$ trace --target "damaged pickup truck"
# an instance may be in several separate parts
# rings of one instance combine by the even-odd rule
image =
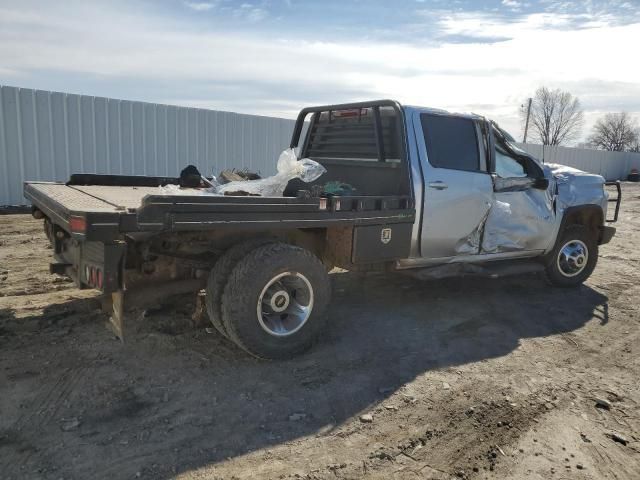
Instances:
[[[330,292],[329,271],[335,267],[354,271],[402,272],[426,279],[468,274],[494,276],[540,271],[553,286],[570,287],[584,283],[596,266],[599,245],[609,242],[616,230],[606,223],[616,220],[620,203],[620,185],[615,199],[609,199],[604,178],[559,165],[545,165],[515,146],[512,138],[492,122],[480,116],[453,114],[438,110],[403,106],[393,100],[304,108],[298,116],[290,146],[294,166],[309,165],[315,172],[313,176],[277,174],[285,182],[265,196],[239,182],[223,194],[212,191],[214,179],[205,180],[198,188],[179,188],[180,178],[137,176],[77,174],[66,183],[26,182],[24,194],[32,203],[34,216],[43,220],[56,257],[50,272],[72,277],[80,288],[101,289],[113,329],[121,339],[133,325],[129,311],[174,294],[205,291],[204,302],[215,329],[248,352],[261,358],[287,358],[307,350],[326,324]],[[616,202],[612,220],[607,219],[608,202]]]

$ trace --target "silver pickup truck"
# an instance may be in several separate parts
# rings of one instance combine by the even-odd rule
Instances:
[[[329,271],[336,266],[347,270],[399,272],[430,279],[459,275],[495,276],[540,271],[553,286],[570,287],[584,283],[596,266],[599,245],[609,242],[616,230],[606,224],[617,219],[620,202],[620,184],[606,183],[602,177],[559,165],[545,165],[517,147],[510,136],[484,117],[402,105],[391,100],[304,108],[299,114],[290,146],[302,158],[311,158],[327,171],[309,184],[299,179],[288,181],[281,196],[205,195],[206,181],[192,189],[178,189],[181,178],[165,177],[75,174],[65,183],[26,182],[24,195],[32,202],[34,216],[45,220],[45,230],[55,249],[51,272],[72,277],[80,288],[101,289],[114,331],[122,339],[131,323],[128,310],[176,293],[206,291],[206,307],[211,321],[219,332],[250,353],[262,358],[287,358],[310,347],[326,323],[330,292]],[[617,198],[609,199],[605,186],[617,188]],[[607,219],[608,203],[616,202],[612,220]]]

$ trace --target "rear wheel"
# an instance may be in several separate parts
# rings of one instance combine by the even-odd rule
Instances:
[[[211,271],[208,278],[206,290],[206,302],[207,312],[212,323],[218,332],[227,337],[228,337],[222,318],[221,305],[221,301],[224,289],[230,274],[238,262],[249,253],[253,250],[267,243],[275,241],[273,239],[265,238],[257,238],[242,242],[231,247],[220,257]]]
[[[330,287],[327,273],[321,261],[310,252],[299,247],[281,243],[274,243],[258,248],[239,261],[229,277],[222,299],[222,316],[226,332],[232,340],[249,353],[260,358],[279,359],[289,358],[305,351],[314,343],[326,323],[326,310],[330,296]]]
[[[591,275],[597,263],[598,249],[597,241],[589,229],[581,225],[567,227],[559,238],[545,270],[547,281],[553,285],[563,287],[573,287],[581,284]]]

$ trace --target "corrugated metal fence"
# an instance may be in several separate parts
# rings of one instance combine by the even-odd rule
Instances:
[[[26,203],[21,193],[24,180],[64,181],[73,173],[143,174],[176,176],[185,165],[194,164],[205,174],[217,173],[224,168],[248,168],[266,175],[273,174],[278,154],[288,146],[294,123],[290,120],[200,109],[10,87],[0,85],[0,205]],[[631,168],[640,168],[640,154],[608,152],[526,144],[522,148],[548,163],[560,163],[605,176],[609,180],[626,178]]]
[[[183,167],[193,163],[205,174],[217,174],[224,168],[247,168],[265,175],[273,174],[279,153],[288,146],[295,121],[289,120],[208,110],[10,87],[0,85],[0,205],[25,203],[22,193],[23,180],[65,181],[73,173],[143,174],[177,176]]]
[[[546,163],[555,163],[569,166],[592,173],[600,174],[608,180],[618,180],[625,179],[633,167],[634,168],[640,170],[640,154],[629,152],[610,152],[598,150],[572,148],[531,144],[517,144],[524,150]]]

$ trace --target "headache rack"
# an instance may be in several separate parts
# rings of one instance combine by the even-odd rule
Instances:
[[[311,114],[307,135],[302,146],[302,155],[314,159],[347,159],[385,162],[390,161],[399,162],[404,156],[403,143],[399,134],[404,131],[402,110],[397,102],[389,100],[332,105],[305,108],[300,112],[292,138],[291,149],[298,146],[306,117]]]
[[[308,157],[322,164],[328,172],[308,185],[296,180],[291,181],[285,191],[285,195],[296,196],[299,190],[311,189],[316,185],[323,185],[329,182],[337,182],[347,184],[354,189],[354,195],[367,196],[413,196],[407,154],[404,111],[399,103],[391,100],[379,100],[375,101],[308,107],[302,110],[298,116],[290,144],[291,148],[300,148],[300,157]]]

